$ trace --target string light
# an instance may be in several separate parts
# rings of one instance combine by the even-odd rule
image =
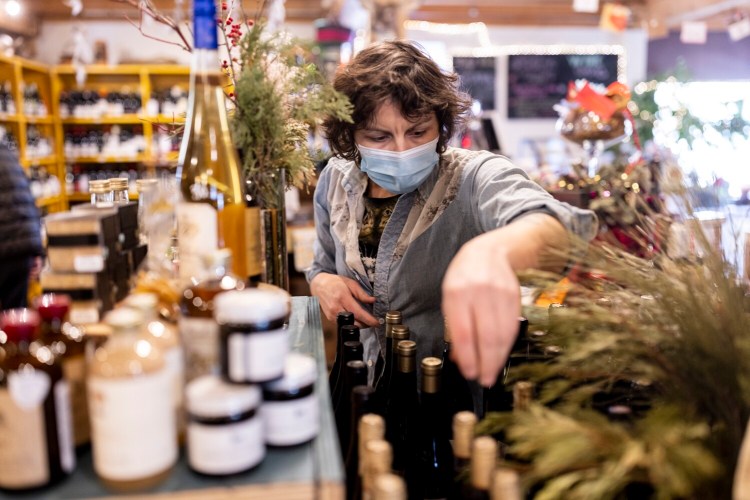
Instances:
[[[21,12],[21,5],[18,0],[6,0],[4,7],[5,13],[11,17],[17,17]]]

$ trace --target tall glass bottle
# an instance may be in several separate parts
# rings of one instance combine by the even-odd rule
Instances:
[[[523,317],[519,317],[519,331],[507,361],[497,380],[493,386],[483,390],[483,416],[490,412],[503,412],[511,410],[513,401],[512,390],[506,386],[505,381],[507,375],[511,367],[526,362],[529,354],[530,344],[527,336],[528,330],[528,320]]]
[[[392,382],[392,397],[387,401],[386,414],[386,437],[393,447],[393,470],[403,475],[414,463],[415,453],[414,440],[419,424],[419,405],[416,369],[416,342],[408,340],[399,341],[398,348],[397,369]]]
[[[441,391],[441,359],[434,357],[428,357],[423,359],[421,363],[422,375],[418,441],[416,445],[416,460],[415,473],[411,478],[407,478],[410,498],[431,499],[446,498],[450,491],[453,478],[453,454],[447,433],[443,424],[445,420],[444,415],[445,407]]]
[[[177,425],[179,434],[184,431],[183,412],[183,392],[185,368],[182,346],[177,329],[174,325],[160,318],[158,310],[159,304],[157,295],[152,293],[131,293],[124,301],[125,306],[138,310],[143,315],[144,321],[142,331],[148,339],[160,348],[163,354],[167,369],[171,374],[173,389],[172,393]]]
[[[343,346],[344,340],[341,331],[342,327],[346,325],[354,325],[354,316],[352,312],[346,311],[342,311],[337,314],[336,341],[337,346],[333,365],[329,375],[329,388],[331,392],[332,400],[335,403],[337,396],[337,390],[336,385],[342,382],[340,378],[343,371]],[[360,340],[358,337],[356,340]]]
[[[376,389],[376,395],[378,403],[387,413],[388,400],[390,399],[392,390],[392,381],[397,370],[397,347],[400,341],[409,339],[410,333],[408,326],[401,324],[387,324],[386,329],[388,333],[386,340],[385,365],[384,364],[383,375],[378,382]],[[392,314],[397,313],[396,317],[400,317],[400,313],[392,311],[387,314]]]
[[[94,468],[101,481],[109,488],[121,491],[129,491],[149,488],[166,479],[178,456],[175,416],[172,393],[172,379],[160,349],[141,334],[141,326],[144,320],[140,312],[129,308],[120,308],[108,313],[103,320],[112,328],[112,336],[95,353],[89,368],[88,382]]]
[[[247,243],[246,260],[247,283],[249,287],[254,287],[261,282],[263,275],[264,258],[261,240],[261,208],[257,192],[257,187],[252,178],[248,177],[245,180],[246,193],[245,202],[245,223]]]
[[[392,310],[386,313],[385,318],[385,327],[386,349],[378,359],[376,367],[375,378],[378,382],[376,388],[380,399],[384,401],[384,395],[388,388],[390,371],[392,364],[393,343],[392,332],[393,326],[402,324],[402,314],[400,311]]]
[[[64,379],[60,364],[49,348],[44,346],[31,353],[31,344],[37,335],[40,319],[36,312],[28,309],[11,309],[0,314],[0,327],[7,337],[0,358],[0,434],[2,438],[0,449],[0,489],[16,491],[32,489],[50,485],[61,480],[71,473],[75,466],[68,386]]]
[[[374,492],[374,481],[379,475],[391,472],[391,468],[393,457],[392,446],[386,440],[380,439],[371,439],[365,444],[364,449],[362,472],[362,496],[363,500],[372,500]]]
[[[202,275],[202,256],[219,248],[230,248],[234,256],[232,271],[243,279],[247,276],[247,248],[245,214],[246,206],[244,177],[236,150],[232,143],[223,88],[224,78],[220,70],[217,49],[216,7],[214,0],[194,0],[194,48],[192,55],[188,112],[178,160],[177,175],[180,186],[181,199],[176,210],[180,259],[180,277],[183,281]]]
[[[60,359],[63,375],[70,389],[71,408],[72,412],[74,442],[77,447],[89,443],[90,437],[88,409],[85,381],[85,341],[83,333],[66,321],[71,301],[69,296],[60,294],[43,294],[37,305],[37,310],[41,318],[40,333],[41,341],[50,348],[55,355]]]
[[[194,280],[183,292],[180,302],[180,316],[178,322],[179,335],[182,341],[185,360],[185,383],[189,382],[201,375],[217,374],[219,369],[219,327],[213,317],[213,300],[220,293],[232,290],[241,290],[245,288],[244,282],[229,271],[232,255],[229,249],[222,249],[214,252],[210,257],[209,269],[203,280]]]
[[[446,424],[449,430],[449,434],[452,438],[452,423],[453,415],[463,411],[474,411],[474,405],[471,390],[468,381],[464,378],[455,362],[451,358],[452,343],[450,332],[446,325],[444,329],[444,346],[442,356],[442,384],[447,409],[446,414],[450,420]]]
[[[341,368],[337,378],[338,379],[332,393],[332,401],[334,413],[338,411],[339,407],[343,405],[348,407],[349,396],[345,391],[345,367],[347,362],[356,359],[363,359],[361,358],[351,358],[351,356],[347,356],[347,350],[346,346],[348,342],[360,342],[360,331],[358,327],[354,325],[343,325],[339,331],[339,337],[341,341]]]
[[[454,415],[452,424],[453,436],[454,468],[454,487],[449,498],[453,498],[458,499],[462,498],[462,478],[470,462],[472,454],[472,443],[474,439],[474,433],[476,424],[478,420],[474,413],[467,411],[462,411]]]
[[[482,436],[474,439],[472,446],[469,481],[461,497],[467,500],[490,500],[490,490],[493,472],[497,461],[498,444],[494,438],[487,436]]]
[[[352,411],[350,423],[350,435],[348,448],[345,455],[346,487],[346,494],[347,500],[357,499],[361,497],[361,469],[360,458],[363,445],[370,439],[382,439],[384,435],[384,421],[379,415],[371,414],[370,409],[372,405],[374,392],[372,388],[364,386],[357,386],[352,390],[351,399]]]
[[[351,393],[354,387],[361,385],[367,385],[368,368],[365,362],[361,360],[354,360],[346,362],[344,373],[345,384],[341,394],[347,395],[347,399],[351,401]],[[347,451],[349,443],[352,407],[351,404],[345,404],[341,403],[338,407],[335,413],[336,426],[342,455]]]

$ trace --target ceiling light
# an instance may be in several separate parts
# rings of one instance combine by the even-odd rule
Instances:
[[[19,15],[21,11],[21,5],[18,0],[6,0],[4,7],[5,13],[12,17],[15,17]]]

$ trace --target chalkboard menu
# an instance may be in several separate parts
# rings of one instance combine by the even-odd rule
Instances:
[[[568,83],[577,79],[585,79],[593,83],[607,85],[617,80],[618,72],[618,54],[565,54],[547,55],[525,54],[508,56],[508,118],[557,118],[557,113],[552,107],[566,96]]]
[[[480,102],[483,110],[495,110],[496,63],[496,59],[492,57],[453,57],[453,64],[454,70],[460,77],[462,90],[470,94],[472,98]]]

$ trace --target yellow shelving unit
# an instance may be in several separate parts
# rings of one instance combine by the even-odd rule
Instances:
[[[149,115],[146,111],[149,100],[157,92],[161,92],[177,86],[187,92],[189,84],[189,67],[173,65],[122,65],[118,66],[92,65],[86,67],[86,80],[83,86],[78,86],[76,82],[76,69],[69,65],[60,65],[52,69],[53,90],[57,116],[59,116],[59,102],[61,93],[73,90],[87,90],[110,92],[128,90],[140,93],[142,106],[140,113],[90,118],[74,117],[59,119],[57,123],[60,153],[61,157],[64,150],[64,140],[66,128],[73,127],[89,127],[93,128],[114,125],[141,127],[145,141],[144,150],[136,156],[119,157],[95,156],[87,157],[65,158],[65,163],[78,165],[85,170],[95,170],[97,165],[105,166],[115,164],[133,164],[140,170],[155,174],[155,169],[176,166],[176,154],[158,155],[154,147],[154,140],[160,128],[167,128],[171,130],[184,123],[184,117],[177,115]],[[88,193],[71,193],[67,197],[72,203],[89,200]]]
[[[13,134],[18,144],[18,154],[21,165],[30,173],[31,168],[44,168],[52,176],[57,178],[61,186],[65,186],[65,175],[64,162],[60,152],[56,129],[57,117],[53,95],[53,84],[50,67],[39,63],[17,57],[0,56],[0,81],[10,83],[10,92],[16,107],[16,114],[0,113],[0,124]],[[29,126],[35,127],[40,134],[51,142],[54,154],[42,157],[36,157],[29,155]],[[47,108],[47,115],[30,115],[30,110],[24,109],[23,91],[25,86],[35,84],[38,89],[40,98]],[[61,211],[67,209],[67,202],[64,192],[59,195],[37,199],[37,205],[45,212]]]

